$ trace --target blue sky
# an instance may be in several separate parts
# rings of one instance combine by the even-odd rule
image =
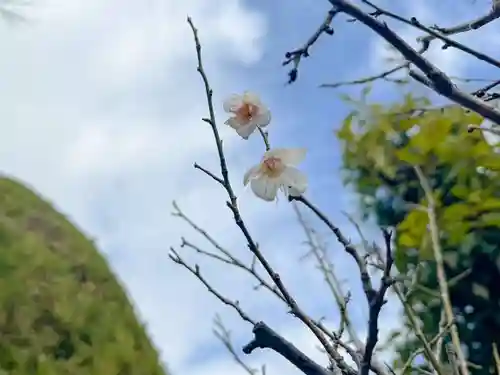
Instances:
[[[179,244],[181,235],[210,250],[201,238],[179,220],[171,217],[171,201],[176,199],[183,211],[235,253],[248,257],[248,253],[226,207],[222,189],[191,166],[196,161],[215,172],[218,162],[209,128],[198,119],[207,115],[202,83],[195,69],[195,51],[185,17],[190,14],[199,29],[204,51],[206,69],[214,90],[220,126],[226,118],[220,107],[224,96],[248,89],[258,92],[272,110],[271,143],[276,146],[309,148],[307,159],[302,166],[312,182],[308,194],[346,234],[355,237],[354,231],[340,211],[355,211],[354,197],[343,187],[339,174],[341,151],[333,132],[350,109],[337,97],[340,92],[356,93],[359,88],[333,90],[317,88],[320,83],[349,80],[381,71],[387,66],[383,58],[387,54],[383,42],[364,26],[336,21],[335,35],[323,37],[311,50],[312,57],[302,62],[298,83],[285,87],[287,68],[281,65],[285,52],[299,47],[319,25],[329,8],[327,1],[298,0],[284,6],[270,1],[214,0],[46,0],[25,11],[31,21],[26,25],[2,27],[0,41],[4,51],[0,64],[1,86],[0,169],[34,187],[94,238],[127,289],[162,356],[176,374],[187,375],[233,373],[239,370],[211,332],[213,314],[220,313],[234,332],[235,345],[242,346],[251,338],[251,328],[206,292],[197,280],[167,259],[169,246]],[[240,186],[243,172],[261,158],[262,145],[258,136],[245,142],[221,125],[233,184],[240,199],[241,211],[256,240],[304,308],[315,317],[324,316],[336,325],[338,314],[312,264],[298,261],[304,250],[291,207],[282,199],[277,205],[260,202]],[[230,298],[238,298],[255,319],[262,319],[321,362],[325,361],[310,334],[266,293],[252,291],[253,282],[239,273],[184,251],[186,259],[200,264],[204,276]],[[421,0],[390,8],[429,24],[451,25],[488,10],[487,2]],[[441,51],[437,44],[428,55],[437,65],[454,75],[489,78],[494,70],[454,50]],[[346,279],[353,294],[352,312],[358,331],[364,336],[366,310],[352,262],[338,246],[332,246],[333,258],[340,277]],[[499,50],[498,25],[491,25],[477,32],[457,38],[487,53]],[[251,365],[268,364],[268,374],[298,371],[273,353],[259,352],[247,357]],[[382,328],[384,334],[398,322],[396,305],[384,309]],[[385,84],[378,84],[373,92],[376,100],[391,101],[398,95]],[[412,44],[419,33],[408,27],[390,22]],[[377,234],[373,227],[365,227],[371,238]]]

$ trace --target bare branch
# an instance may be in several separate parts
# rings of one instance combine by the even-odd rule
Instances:
[[[443,254],[439,238],[439,228],[437,223],[436,208],[436,204],[432,190],[428,180],[423,173],[420,167],[416,166],[414,168],[426,197],[428,207],[427,210],[429,221],[429,226],[434,257],[436,262],[438,283],[443,304],[444,311],[446,318],[447,324],[451,324],[451,337],[462,375],[468,375],[469,373],[465,356],[462,350],[457,326],[453,322],[455,321],[449,294],[449,289],[444,268]]]
[[[331,84],[321,84],[320,87],[325,88],[337,88],[342,86],[353,85],[361,85],[369,83],[381,79],[385,79],[392,74],[409,67],[409,64],[405,64],[403,65],[399,65],[393,68],[378,74],[371,76],[350,81],[343,81]]]
[[[213,331],[214,335],[220,340],[231,355],[235,362],[239,364],[244,370],[248,375],[256,375],[257,370],[252,368],[245,363],[237,352],[232,343],[231,338],[231,333],[224,325],[222,320],[219,315],[216,315],[214,322],[215,327]]]
[[[412,307],[405,298],[403,294],[399,285],[396,282],[393,286],[393,289],[401,302],[408,318],[414,333],[417,338],[423,346],[423,352],[426,358],[432,366],[438,375],[447,375],[444,370],[438,359],[433,352],[430,344],[424,334],[421,328],[417,317]]]
[[[403,306],[406,315],[415,335],[423,346],[423,352],[426,358],[435,370],[438,375],[447,375],[444,371],[439,361],[434,354],[430,345],[421,328],[417,317],[412,306],[408,302],[399,284],[394,281],[391,285],[397,296]],[[373,249],[376,256],[381,263],[385,261],[380,247],[374,245]],[[415,275],[412,285],[417,283],[416,276],[418,275]]]
[[[406,60],[420,69],[424,74],[410,70],[410,76],[419,82],[424,84],[438,93],[463,106],[478,113],[496,123],[500,125],[500,112],[478,99],[458,89],[445,74],[416,51],[386,25],[362,10],[358,7],[347,0],[329,0],[330,4],[337,7],[338,10],[347,14],[357,19],[382,37],[402,54]]]
[[[170,259],[176,263],[182,266],[202,282],[211,294],[212,294],[217,298],[223,303],[233,308],[240,316],[243,320],[254,325],[256,324],[255,321],[248,316],[239,305],[239,301],[232,301],[228,299],[221,294],[209,284],[207,280],[201,274],[198,264],[193,267],[187,264],[173,248],[170,248],[171,252],[169,255]]]
[[[203,283],[210,293],[220,300],[224,304],[233,308],[240,316],[245,321],[253,325],[254,339],[242,349],[244,353],[249,354],[256,348],[268,348],[274,350],[288,360],[307,375],[331,375],[327,371],[304,354],[292,344],[286,340],[274,331],[263,322],[256,322],[248,316],[248,315],[240,306],[238,301],[232,301],[225,297],[209,284],[207,280],[202,276],[198,264],[193,267],[187,264],[172,247],[169,256],[171,260],[185,268]],[[348,371],[342,370],[347,375],[357,375],[354,370],[348,368]]]
[[[383,230],[383,234],[386,251],[385,267],[379,289],[372,299],[368,300],[369,306],[369,311],[368,334],[365,347],[365,352],[363,356],[362,365],[360,372],[360,375],[368,375],[373,352],[378,340],[378,320],[381,309],[385,302],[385,295],[388,289],[393,283],[391,276],[391,270],[393,265],[393,261],[391,245],[391,241],[392,233],[386,230]]]
[[[493,349],[492,347],[493,352],[493,356],[496,369],[497,375],[500,374],[500,356],[497,344],[495,343],[493,343]]]
[[[366,259],[363,259],[355,248],[350,242],[342,233],[338,227],[334,226],[326,216],[316,207],[301,195],[296,197],[290,197],[290,200],[302,202],[306,206],[319,217],[335,235],[337,239],[343,246],[346,252],[352,256],[358,266],[363,287],[369,307],[368,337],[367,338],[361,363],[360,375],[368,375],[371,365],[371,361],[375,346],[378,340],[378,318],[382,307],[385,302],[385,294],[394,281],[390,276],[393,262],[391,247],[391,232],[384,230],[383,232],[386,249],[386,258],[384,271],[380,287],[376,292],[373,287],[371,279],[367,269]]]
[[[246,265],[242,260],[233,255],[230,251],[226,249],[203,229],[196,224],[180,209],[178,205],[174,202],[174,210],[173,215],[179,217],[184,220],[196,231],[201,234],[204,238],[208,240],[221,255],[204,250],[182,237],[181,247],[186,247],[191,249],[200,254],[221,262],[225,264],[233,266],[240,269],[254,277],[260,283],[254,288],[263,287],[269,291],[288,306],[287,302],[278,289],[265,280],[255,268],[255,261],[250,265]],[[351,357],[355,363],[359,362],[359,355],[340,339],[339,335],[335,334],[324,325],[321,321],[310,318],[313,323],[334,343],[335,350],[337,350],[337,346],[341,346]],[[380,375],[384,375],[383,367],[379,364],[378,369],[373,371]],[[364,347],[358,338],[360,347],[358,351],[363,352]],[[353,335],[356,333],[353,330]]]
[[[445,42],[445,47],[442,48],[453,47],[473,56],[498,68],[500,68],[500,61],[498,61],[485,54],[478,52],[462,44],[451,39],[444,34],[433,29],[427,27],[422,24],[414,17],[409,20],[387,10],[381,8],[370,1],[366,0],[361,0],[365,3],[377,10],[378,14],[390,17],[425,32],[434,38]],[[500,17],[500,13],[499,11],[496,17]]]
[[[290,200],[301,202],[307,207],[333,232],[337,239],[344,249],[355,261],[359,269],[364,292],[368,301],[372,300],[377,293],[373,287],[371,279],[367,269],[366,260],[360,255],[356,249],[337,227],[315,206],[304,197],[302,195],[295,197],[290,196]]]
[[[428,342],[429,346],[436,345],[436,347],[440,347],[440,344],[445,335],[449,332],[451,325],[445,325],[440,328],[440,330],[438,333],[433,339]],[[401,372],[403,375],[406,371],[406,370],[410,368],[415,358],[420,354],[424,352],[424,348],[420,348],[410,355],[407,361],[403,366]],[[440,354],[436,351],[436,358],[440,358]]]
[[[210,125],[213,133],[217,148],[220,164],[223,186],[228,194],[229,200],[226,204],[233,214],[234,220],[245,238],[249,249],[266,271],[273,281],[283,296],[291,310],[291,313],[305,324],[321,343],[327,352],[335,361],[339,367],[345,374],[352,375],[356,373],[354,369],[347,365],[342,357],[333,347],[328,341],[323,333],[312,321],[299,306],[293,297],[282,282],[281,278],[261,252],[251,235],[238,209],[237,200],[230,182],[229,175],[225,158],[221,139],[218,132],[212,98],[213,92],[210,86],[202,64],[201,47],[197,30],[189,16],[187,21],[191,28],[195,41],[198,65],[197,69],[203,80],[205,89],[210,118],[203,120]]]
[[[332,8],[328,13],[321,25],[319,27],[301,48],[286,53],[285,56],[286,60],[282,64],[283,66],[287,65],[291,63],[294,67],[288,72],[289,78],[288,84],[290,84],[296,81],[298,77],[298,71],[299,65],[302,59],[309,57],[309,50],[318,40],[322,34],[332,35],[334,32],[333,28],[330,26],[334,17],[338,12]]]
[[[365,345],[359,338],[356,332],[353,328],[349,315],[346,308],[350,295],[344,298],[340,283],[334,272],[333,266],[327,257],[326,247],[319,242],[316,231],[309,225],[300,210],[294,202],[292,202],[293,207],[299,222],[305,233],[307,239],[306,243],[310,246],[311,252],[316,258],[319,268],[339,308],[341,316],[340,326],[337,334],[338,342],[342,345],[341,337],[345,328],[347,329],[350,339],[353,343],[357,351],[363,356],[365,352]],[[371,370],[378,374],[388,374],[382,363],[373,355],[371,363]],[[360,366],[360,359],[355,353],[351,353],[346,349],[356,363]]]
[[[292,363],[305,374],[310,375],[331,375],[326,369],[318,365],[298,349],[290,342],[289,342],[280,336],[263,322],[259,322],[253,327],[254,339],[243,348],[244,353],[249,354],[257,348],[269,348],[280,354]],[[356,374],[355,370],[348,373]]]

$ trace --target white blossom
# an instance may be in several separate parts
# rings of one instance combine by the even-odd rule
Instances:
[[[223,102],[223,107],[226,112],[234,115],[228,119],[225,124],[233,128],[243,139],[247,139],[254,132],[257,127],[265,127],[271,122],[271,115],[270,111],[261,101],[257,94],[246,91],[241,95],[237,94],[233,94]]]
[[[297,196],[304,193],[307,188],[308,183],[306,175],[295,167],[305,158],[306,153],[306,149],[300,148],[294,148],[290,149],[282,148],[270,149],[265,153],[260,163],[252,167],[245,173],[243,182],[245,186],[250,182],[251,189],[256,196],[266,201],[273,201],[276,199],[278,190],[282,190],[285,195]]]

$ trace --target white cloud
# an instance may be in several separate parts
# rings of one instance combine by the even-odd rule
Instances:
[[[170,216],[172,199],[177,199],[184,210],[228,247],[240,252],[245,251],[241,237],[224,203],[226,198],[222,188],[191,166],[194,160],[215,171],[218,167],[210,128],[199,119],[207,114],[201,79],[195,71],[195,49],[185,16],[191,15],[200,31],[206,66],[217,101],[236,87],[246,87],[251,79],[238,76],[237,68],[258,62],[262,54],[261,42],[267,31],[265,17],[239,0],[108,0],[46,0],[30,9],[28,26],[1,27],[0,42],[4,52],[0,64],[1,131],[0,144],[0,168],[34,186],[94,237],[127,287],[165,360],[176,373],[193,374],[234,370],[225,354],[199,367],[190,360],[200,346],[212,339],[211,318],[214,311],[227,311],[192,276],[168,260],[168,246],[177,243],[181,235],[193,235],[184,224]],[[304,300],[310,299],[309,286],[321,281],[305,273],[296,261],[301,254],[291,246],[297,243],[297,233],[277,226],[276,220],[291,212],[286,205],[272,206],[255,200],[240,187],[243,171],[255,162],[255,155],[250,156],[251,142],[245,143],[224,127],[222,133],[237,194],[242,196],[241,207],[250,228],[282,275]],[[261,318],[270,310],[267,297],[255,298],[248,279],[237,273],[221,272],[220,265],[201,260],[202,269],[207,277],[232,297],[245,296],[247,308]],[[316,358],[321,355],[314,347],[315,340],[294,327],[282,309],[266,318],[282,323],[280,332]],[[266,356],[250,356],[252,361],[265,360],[273,374],[288,370],[290,365],[273,353]],[[240,336],[250,337],[250,328],[235,320]],[[269,232],[275,235],[271,238],[261,235]],[[191,254],[186,259],[197,261]]]
[[[247,84],[235,74],[237,66],[257,62],[262,54],[261,41],[266,31],[265,17],[237,0],[198,1],[144,0],[109,1],[89,0],[47,0],[33,5],[27,12],[30,23],[13,27],[2,26],[0,41],[5,55],[0,64],[1,86],[0,165],[2,170],[27,182],[52,201],[95,238],[125,283],[162,352],[164,358],[174,370],[184,368],[186,358],[200,340],[210,334],[211,315],[199,314],[217,303],[199,287],[198,283],[167,259],[169,244],[176,244],[185,226],[170,216],[170,201],[176,197],[199,220],[217,233],[230,233],[229,240],[237,235],[224,204],[224,194],[216,184],[191,167],[196,160],[216,171],[217,163],[211,130],[200,120],[207,112],[201,79],[196,72],[195,47],[185,18],[190,14],[200,31],[208,72],[219,103],[221,95],[232,91],[233,82]],[[226,129],[221,129],[229,156],[241,141]],[[233,178],[239,180],[245,165],[233,165]],[[239,153],[248,160],[248,151]],[[252,209],[249,218],[258,211]]]

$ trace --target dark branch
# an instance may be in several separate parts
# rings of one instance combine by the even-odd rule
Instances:
[[[206,287],[208,291],[212,294],[224,304],[233,308],[240,316],[243,320],[254,325],[255,325],[255,321],[249,317],[249,316],[240,306],[238,301],[232,301],[225,297],[214,288],[210,284],[202,275],[198,264],[193,267],[186,263],[175,250],[171,246],[171,254],[169,254],[170,259],[177,264],[181,265],[185,268],[192,274]]]
[[[335,349],[322,332],[314,323],[311,319],[299,306],[282,281],[280,276],[272,267],[260,250],[250,233],[240,213],[235,195],[230,181],[222,143],[217,127],[212,97],[213,93],[203,67],[201,51],[201,46],[197,30],[189,16],[187,21],[192,31],[195,41],[198,65],[197,70],[201,76],[204,84],[209,112],[209,118],[203,120],[210,125],[213,133],[220,161],[222,184],[228,194],[229,200],[226,204],[233,214],[234,221],[239,228],[245,238],[248,248],[261,264],[281,293],[290,308],[292,314],[307,326],[320,342],[330,357],[334,359],[340,369],[346,373],[349,373],[354,371],[344,360],[340,354]]]
[[[449,38],[443,33],[427,27],[422,24],[414,17],[407,19],[389,11],[381,8],[370,1],[366,0],[362,1],[377,10],[380,15],[384,15],[416,28],[420,30],[425,32],[434,38],[442,41],[446,43],[444,49],[449,47],[453,47],[471,55],[496,67],[500,68],[500,62],[494,59],[489,56],[482,53],[476,51],[464,45]],[[498,15],[500,17],[500,11]]]
[[[385,302],[385,296],[388,289],[393,283],[393,280],[390,275],[393,264],[393,259],[391,245],[391,231],[383,230],[384,239],[386,251],[386,255],[384,271],[381,284],[377,292],[369,303],[369,310],[368,333],[365,348],[361,365],[360,375],[368,375],[369,373],[371,361],[375,347],[378,341],[378,321],[381,309]]]
[[[279,335],[264,323],[259,321],[253,328],[254,339],[242,349],[244,353],[249,354],[257,348],[268,348],[273,350],[281,355],[296,366],[302,372],[307,375],[332,375],[329,371],[317,364],[298,349],[291,343]],[[353,369],[342,373],[352,375],[357,375]]]
[[[371,279],[367,269],[367,264],[366,259],[362,257],[351,243],[333,223],[315,206],[302,196],[290,196],[289,200],[302,202],[306,206],[334,233],[337,239],[343,246],[346,252],[352,256],[358,266],[363,287],[369,308],[368,336],[366,342],[361,363],[360,375],[368,375],[372,366],[371,362],[375,347],[378,341],[378,321],[381,309],[385,302],[385,296],[388,289],[394,282],[390,275],[393,264],[393,260],[391,246],[391,234],[388,230],[383,230],[384,239],[386,250],[386,257],[381,284],[377,292],[373,287]]]
[[[371,301],[376,293],[373,287],[371,279],[367,269],[366,261],[359,253],[356,249],[337,227],[315,206],[304,197],[300,196],[294,197],[290,196],[290,200],[294,200],[302,203],[310,209],[334,234],[339,242],[344,248],[347,253],[353,257],[359,269],[364,292],[368,301]]]
[[[333,9],[328,12],[328,13],[325,19],[319,27],[314,33],[301,48],[286,53],[285,56],[286,60],[282,64],[284,66],[293,63],[293,68],[288,72],[289,78],[288,84],[290,84],[296,81],[298,77],[298,68],[302,58],[306,58],[309,57],[309,50],[318,40],[323,33],[330,35],[334,34],[333,28],[330,26],[332,22],[334,17],[338,12]]]
[[[444,36],[448,36],[478,29],[499,18],[500,16],[500,8],[494,6],[488,13],[476,19],[454,26],[446,28],[436,26],[432,28]],[[376,75],[351,81],[343,82],[332,84],[324,84],[319,87],[334,88],[347,85],[354,85],[372,82],[381,79],[387,80],[388,76],[401,70],[409,68],[410,63],[406,62]],[[420,54],[427,52],[430,47],[431,42],[437,38],[432,35],[425,35],[416,39],[421,43],[421,47],[418,52]],[[378,16],[382,13],[377,11],[367,14],[370,16]],[[371,2],[364,0],[366,4],[373,6]]]
[[[371,16],[349,1],[345,0],[327,0],[339,10],[357,19],[382,37],[402,54],[409,62],[417,67],[424,73],[427,80],[425,84],[441,95],[460,104],[469,109],[478,113],[496,123],[500,124],[500,112],[489,106],[482,101],[470,95],[459,90],[443,72],[436,67],[410,46],[384,23]],[[410,73],[412,77],[422,83],[425,83],[418,79]]]

